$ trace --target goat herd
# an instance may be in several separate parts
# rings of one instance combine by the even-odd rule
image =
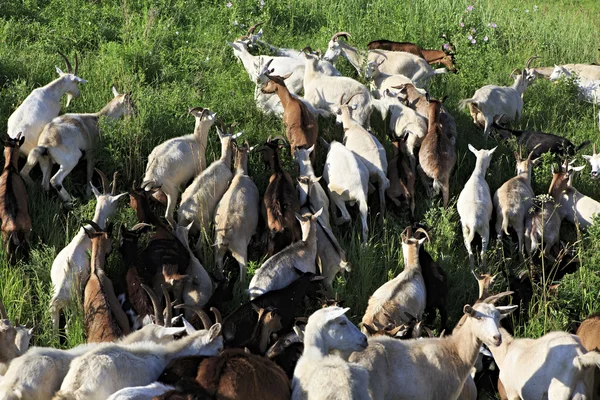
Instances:
[[[264,42],[256,27],[230,45],[255,84],[255,100],[260,110],[281,116],[293,157],[299,168],[297,188],[282,164],[280,149],[288,144],[283,137],[270,138],[258,148],[271,174],[262,201],[247,168],[248,153],[254,150],[208,109],[199,107],[188,110],[195,118],[194,133],[165,141],[150,153],[142,183],[128,194],[139,223],[130,229],[120,226],[120,248],[125,272],[109,280],[103,266],[112,246],[112,223],[106,223],[118,210],[117,173],[111,182],[100,169],[101,191],[92,185],[101,116],[114,119],[133,113],[132,97],[112,87],[114,98],[97,113],[59,115],[62,96],[78,97],[81,80],[65,55],[67,73],[57,68],[59,78],[33,91],[9,118],[0,188],[0,212],[5,249],[11,261],[27,257],[31,227],[25,182],[33,188],[29,172],[39,163],[45,191],[52,185],[67,206],[73,199],[62,182],[86,153],[88,190],[97,198],[94,216],[56,257],[51,270],[53,293],[50,308],[54,330],[60,330],[60,311],[82,296],[87,343],[68,350],[29,346],[32,330],[11,322],[0,300],[0,399],[475,399],[478,392],[473,378],[482,353],[491,354],[499,368],[498,390],[503,399],[582,399],[600,395],[594,385],[594,371],[600,364],[600,319],[593,316],[582,324],[577,336],[556,331],[537,339],[514,339],[499,323],[518,306],[495,304],[513,292],[490,294],[493,276],[474,273],[481,289],[474,305],[464,305],[464,314],[451,334],[419,339],[424,311],[431,326],[439,309],[441,326],[446,332],[448,287],[445,273],[421,246],[430,236],[420,225],[409,226],[402,234],[404,271],[372,293],[359,330],[345,315],[348,310],[330,299],[319,309],[314,300],[330,292],[337,273],[351,267],[330,226],[352,220],[345,204],[357,204],[361,220],[363,244],[369,240],[367,195],[377,189],[379,214],[383,220],[386,197],[401,208],[404,201],[414,217],[415,179],[418,172],[429,197],[441,191],[444,207],[450,202],[449,180],[456,161],[456,124],[444,105],[420,87],[447,68],[433,69],[430,64],[442,63],[455,72],[453,53],[382,40],[369,43],[369,52],[350,47],[348,32],[335,33],[324,56],[311,51],[278,48]],[[532,56],[522,71],[515,69],[513,86],[486,85],[462,102],[487,137],[492,127],[505,137],[514,135],[529,155],[516,154],[518,172],[492,195],[484,177],[495,150],[468,148],[477,158],[475,169],[458,198],[457,206],[472,271],[476,265],[471,243],[477,232],[482,238],[481,265],[485,268],[490,218],[495,207],[498,239],[512,227],[517,233],[519,250],[555,261],[561,221],[565,219],[585,230],[600,211],[600,204],[572,187],[572,175],[583,168],[566,162],[554,174],[547,199],[529,212],[536,203],[531,184],[532,169],[543,152],[569,157],[588,143],[576,146],[564,138],[540,132],[506,130],[500,123],[517,119],[522,114],[524,92],[538,75],[576,75],[583,99],[599,103],[600,66],[572,64],[551,69],[531,68]],[[249,283],[249,300],[223,318],[219,311],[231,297],[235,280],[224,276],[226,255],[239,264],[240,282],[245,282],[248,246],[258,226],[261,207],[267,233],[267,258]],[[393,153],[390,159],[369,123],[373,108],[390,119]],[[318,116],[334,116],[343,126],[344,142],[318,140]],[[352,78],[342,76],[332,64],[341,54],[374,86],[370,89]],[[221,157],[207,166],[205,155],[209,132],[214,123],[221,143]],[[209,237],[215,248],[217,270],[212,275],[203,268],[203,241]],[[315,175],[316,145],[328,150],[321,180]],[[154,213],[155,202],[166,205],[166,223]],[[587,156],[597,178],[600,155]],[[18,173],[19,155],[28,160]],[[59,164],[58,172],[51,177],[53,164]],[[306,309],[318,309],[306,319]],[[184,189],[176,214],[179,192]]]

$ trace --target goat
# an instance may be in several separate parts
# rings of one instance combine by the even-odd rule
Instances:
[[[216,114],[205,108],[195,107],[189,110],[188,115],[194,115],[195,119],[194,133],[187,135],[170,139],[154,148],[148,157],[148,162],[141,186],[148,191],[158,187],[166,195],[167,203],[166,218],[172,224],[174,223],[173,212],[177,203],[178,194],[181,187],[206,169],[206,151],[209,131],[216,119]]]
[[[393,154],[388,163],[387,177],[389,181],[389,186],[386,190],[387,197],[399,208],[401,204],[401,201],[405,201],[410,208],[412,217],[414,216],[415,200],[414,192],[415,179],[415,175],[402,155],[400,149],[402,140],[395,137],[392,141]]]
[[[291,96],[282,77],[277,76],[267,75],[268,81],[262,88],[262,93],[277,93],[283,107],[284,111],[282,119],[286,130],[286,136],[290,144],[292,154],[295,153],[296,148],[307,148],[316,145],[318,133],[318,125],[316,116],[310,112],[304,103],[298,99]],[[311,161],[314,162],[316,153],[312,153]]]
[[[6,135],[4,141],[4,167],[0,179],[0,216],[4,250],[9,262],[14,262],[18,252],[22,254],[27,258],[29,253],[29,240],[32,228],[32,223],[28,208],[28,197],[27,190],[22,178],[17,174],[18,166],[19,150],[25,141],[25,137],[20,134],[14,139]]]
[[[268,359],[237,349],[227,349],[217,356],[206,359],[200,365],[198,369],[196,379],[200,386],[206,390],[209,394],[220,398],[235,399],[266,399],[283,400],[290,399],[290,383],[284,372],[274,363]]]
[[[250,149],[247,142],[242,146],[237,146],[234,175],[230,185],[218,204],[215,213],[215,244],[216,248],[215,255],[216,263],[221,273],[223,272],[225,255],[229,251],[234,259],[238,262],[240,270],[240,282],[245,281],[246,266],[248,261],[248,246],[258,225],[259,215],[259,193],[255,183],[248,175],[248,153]]]
[[[426,49],[421,48],[420,46],[409,42],[397,42],[386,40],[377,40],[369,42],[367,46],[368,50],[374,50],[378,49],[381,50],[405,52],[411,53],[424,59],[430,64],[442,64],[446,66],[450,72],[456,73],[458,72],[454,64],[454,54],[444,49],[440,50]]]
[[[331,353],[335,351],[348,354],[354,351],[359,352],[367,347],[367,338],[343,315],[350,309],[333,306],[318,310],[309,317],[304,336],[304,350],[302,356],[298,361],[292,382],[292,400],[315,399],[329,399],[338,398],[362,400],[370,399],[367,389],[368,376],[365,369],[356,364],[347,362],[341,355]]]
[[[428,178],[433,179],[433,189],[437,194],[441,189],[442,193],[444,207],[447,208],[449,201],[449,179],[456,162],[456,150],[450,136],[446,131],[447,126],[443,126],[440,122],[440,110],[443,101],[431,100],[428,112],[428,132],[422,142],[419,152],[419,166],[418,170],[424,185],[430,193]]]
[[[522,159],[520,153],[514,152],[517,163],[517,175],[506,182],[495,192],[493,199],[494,206],[496,210],[496,232],[500,243],[503,231],[508,236],[508,227],[512,226],[516,232],[518,237],[518,245],[519,257],[523,259],[523,246],[524,224],[526,214],[533,204],[534,193],[531,186],[531,181],[532,169],[540,160],[540,158],[532,159],[533,152],[530,152],[526,159]]]
[[[488,298],[473,306],[465,305],[463,310],[464,314],[451,336],[401,341],[383,336],[370,337],[366,350],[352,354],[349,360],[366,368],[369,373],[369,390],[372,400],[388,399],[458,399],[461,392],[477,358],[482,343],[491,346],[499,346],[502,342],[502,336],[498,328],[499,320],[516,309],[517,306],[494,306],[494,302],[512,292],[506,292]]]
[[[315,146],[311,146],[307,148],[297,148],[293,154],[294,160],[297,164],[299,168],[299,180],[306,183],[298,186],[298,195],[301,206],[305,206],[308,200],[311,207],[315,209],[324,208],[319,220],[329,228],[331,227],[330,223],[329,208],[329,199],[320,182],[321,177],[317,178],[311,161],[314,157]],[[310,197],[307,190],[310,184]]]
[[[552,197],[547,195],[541,199],[537,197],[533,199],[533,210],[528,211],[525,221],[525,229],[524,233],[525,241],[525,249],[529,257],[537,252],[538,246],[542,246],[542,254],[550,260],[555,262],[555,258],[550,252],[553,246],[559,242],[561,221],[556,203]]]
[[[476,125],[484,128],[484,137],[487,138],[493,122],[499,117],[498,121],[518,120],[522,114],[523,102],[522,96],[528,87],[535,79],[535,74],[530,67],[531,62],[536,58],[541,58],[536,56],[531,56],[527,61],[523,72],[517,69],[517,75],[513,76],[515,80],[512,86],[504,87],[506,86],[487,85],[475,91],[474,95],[470,98],[461,100],[459,104],[463,108],[468,106],[472,118]]]
[[[596,145],[594,142],[593,149],[593,153],[590,157],[590,155],[583,155],[583,158],[587,160],[590,164],[591,168],[591,172],[590,174],[591,178],[596,180],[600,178],[600,155],[596,153]],[[599,125],[600,123],[600,113],[599,115]]]
[[[280,338],[270,347],[265,356],[274,362],[282,368],[290,380],[293,379],[293,374],[298,361],[302,354],[304,348],[303,339],[303,332],[299,328],[295,327],[293,331],[286,335]]]
[[[421,320],[426,304],[426,290],[419,260],[419,248],[427,238],[415,239],[412,234],[412,227],[408,226],[402,233],[402,248],[404,256],[404,270],[395,278],[385,283],[373,293],[369,299],[367,308],[362,319],[363,333],[382,330],[389,325],[398,326],[403,322],[411,322],[407,315],[415,316],[417,320]]]
[[[191,223],[193,232],[199,232],[200,234],[195,250],[198,256],[201,252],[202,238],[209,230],[209,225],[214,219],[214,215],[217,205],[225,193],[233,177],[231,169],[232,149],[232,144],[241,133],[236,134],[223,132],[218,128],[217,129],[221,143],[221,157],[215,161],[197,177],[194,180],[182,194],[181,203],[178,210],[178,224],[182,226],[186,226]]]
[[[362,126],[352,117],[351,106],[348,105],[352,98],[351,96],[344,102],[342,97],[339,101],[339,108],[337,112],[337,118],[342,120],[344,131],[344,145],[353,152],[356,156],[366,167],[369,173],[369,179],[377,184],[379,193],[379,201],[381,222],[383,225],[385,208],[385,192],[389,185],[389,181],[387,177],[387,162],[385,150],[377,138],[368,131]]]
[[[368,214],[367,198],[369,179],[369,171],[362,161],[350,149],[338,142],[332,141],[329,146],[328,152],[323,172],[323,177],[327,183],[329,191],[334,222],[338,225],[342,223],[349,222],[351,218],[346,207],[346,202],[358,203],[358,207],[360,211],[362,226],[362,243],[366,245],[368,237],[367,212]],[[336,207],[340,209],[341,213],[341,218],[337,217]]]
[[[278,136],[273,139],[269,137],[266,143],[258,149],[262,154],[265,164],[269,167],[271,174],[263,199],[262,212],[268,228],[268,232],[267,255],[272,256],[294,242],[301,238],[301,230],[295,219],[294,214],[299,212],[300,207],[298,198],[291,178],[288,172],[282,167],[279,152],[279,147],[284,146],[278,142],[284,142],[282,138]]]
[[[88,343],[101,342],[110,342],[129,332],[129,322],[115,295],[112,281],[104,274],[103,266],[106,258],[112,249],[112,223],[104,230],[92,221],[85,221],[91,226],[91,230],[83,226],[84,231],[92,243],[92,248],[90,266],[90,276],[85,286],[83,304],[85,319],[85,329]]]
[[[442,74],[448,71],[444,68],[433,70],[426,61],[422,58],[406,52],[398,52],[382,50],[377,49],[369,51],[366,58],[366,63],[382,57],[386,60],[379,67],[382,73],[391,75],[400,74],[406,76],[414,82],[431,78],[434,74]],[[352,36],[346,32],[339,32],[333,35],[329,42],[327,51],[323,57],[325,60],[333,63],[340,55],[344,56],[358,72],[359,76],[362,76],[362,67],[365,63],[365,57],[359,53],[357,49],[352,47],[346,43],[338,40],[341,37],[347,38]]]
[[[559,204],[558,212],[561,219],[565,219],[574,224],[579,225],[583,230],[591,225],[595,216],[600,213],[600,202],[582,194],[572,186],[572,179],[574,172],[581,171],[585,166],[575,167],[565,162],[561,169],[557,171],[553,170],[553,178],[548,192],[554,199],[557,204]]]
[[[20,154],[26,158],[29,153],[38,143],[38,139],[45,125],[58,115],[61,109],[61,105],[60,101],[65,92],[68,96],[66,106],[68,108],[73,97],[79,97],[80,93],[78,83],[87,83],[87,81],[77,76],[78,68],[78,61],[77,54],[75,54],[75,68],[73,72],[69,61],[62,53],[58,52],[65,61],[67,68],[67,73],[65,73],[57,67],[56,68],[59,78],[56,79],[44,86],[34,89],[11,115],[8,120],[8,135],[14,140],[21,132],[25,138],[25,142],[20,148]]]
[[[596,351],[600,350],[600,313],[595,313],[586,318],[577,329],[577,336],[579,336],[581,343],[587,351]]]
[[[526,399],[557,398],[565,399],[576,398],[592,398],[593,379],[594,369],[600,367],[600,354],[594,351],[587,353],[584,347],[576,336],[563,332],[551,332],[538,339],[514,339],[505,329],[499,328],[503,339],[501,345],[489,347],[500,370],[500,378],[508,399],[519,398]]]
[[[582,78],[590,80],[600,80],[600,66],[591,64],[565,64],[560,66]],[[547,79],[549,79],[552,74],[555,70],[557,66],[555,64],[554,66],[544,67],[537,67],[532,70],[537,74],[541,75]]]
[[[474,268],[474,258],[471,245],[476,233],[480,235],[482,240],[481,261],[484,268],[486,264],[486,257],[485,253],[489,242],[489,222],[492,216],[493,210],[493,205],[489,187],[485,179],[485,175],[490,163],[492,155],[497,147],[490,150],[481,149],[477,150],[469,143],[468,148],[476,157],[476,164],[473,173],[465,185],[458,198],[457,205],[457,210],[460,216],[464,241],[468,253],[471,270]]]
[[[576,146],[566,138],[551,134],[542,132],[530,131],[522,131],[509,129],[494,122],[493,127],[505,138],[511,135],[516,137],[517,144],[524,146],[527,152],[534,151],[533,158],[539,158],[542,154],[549,152],[558,156],[573,156],[583,148],[590,144],[590,141],[583,141],[580,145]]]
[[[92,248],[91,239],[85,234],[85,229],[81,228],[68,245],[60,251],[54,260],[51,270],[51,277],[53,288],[53,294],[50,303],[50,311],[54,330],[58,331],[59,325],[60,311],[69,305],[73,298],[79,296],[83,289],[83,284],[89,279],[90,261],[88,253]],[[109,183],[104,173],[96,169],[102,180],[103,190],[102,195],[92,184],[92,190],[97,201],[94,215],[92,221],[98,225],[101,229],[105,228],[106,220],[117,212],[118,200],[128,193],[116,194],[116,172],[113,177],[112,190],[109,190]]]
[[[1,298],[0,299],[0,380],[0,384],[2,384],[2,377],[6,372],[12,360],[19,357],[27,351],[29,347],[29,343],[33,333],[33,328],[29,329],[19,326],[18,323],[12,324],[11,323]]]
[[[94,153],[101,136],[98,124],[101,117],[105,117],[115,120],[132,113],[133,105],[131,98],[131,93],[120,94],[113,84],[112,89],[114,97],[98,113],[80,114],[65,114],[55,118],[45,126],[38,139],[37,146],[30,151],[27,159],[27,163],[20,172],[21,176],[28,182],[32,182],[29,176],[30,171],[39,162],[42,172],[42,185],[46,191],[50,191],[50,185],[56,189],[64,204],[69,204],[74,200],[63,186],[63,182],[66,177],[76,166],[85,153],[87,161],[87,182],[91,181],[93,175],[96,158]],[[59,171],[50,179],[53,163],[59,164]],[[90,195],[91,187],[87,187]]]
[[[315,273],[316,269],[317,242],[316,231],[317,221],[322,209],[313,214],[295,215],[300,223],[302,232],[301,240],[293,243],[267,260],[255,273],[250,283],[249,290],[250,299],[252,300],[270,291],[284,288],[294,281],[296,277],[296,270],[307,272]]]
[[[385,60],[383,57],[379,60],[374,60],[369,62],[366,67],[365,77],[367,81],[371,81],[371,87],[374,95],[378,98],[382,98],[385,90],[403,84],[408,83],[412,84],[414,81],[403,75],[391,75],[382,73],[379,69],[379,67]]]
[[[581,77],[577,77],[574,82],[578,89],[580,98],[587,102],[594,104],[600,104],[600,78],[592,80]],[[554,81],[566,77],[570,78],[573,77],[573,73],[566,68],[561,66],[556,66],[549,78],[550,81]]]
[[[116,392],[110,396],[107,400],[142,400],[150,398],[154,398],[155,396],[159,396],[167,392],[175,389],[174,387],[165,385],[157,382],[155,382],[145,386],[132,387],[124,388]]]

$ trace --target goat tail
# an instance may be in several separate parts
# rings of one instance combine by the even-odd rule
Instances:
[[[448,73],[448,70],[445,68],[438,68],[433,71],[434,73],[434,75],[443,74]]]
[[[508,230],[509,220],[507,213],[508,212],[503,211],[502,214],[503,219],[502,224],[502,229],[504,233],[504,234],[508,236],[509,234]]]
[[[476,231],[477,230],[473,228],[475,227],[471,227],[465,224],[464,229],[466,229],[468,233],[466,234],[468,235],[466,240],[470,243],[472,243],[475,237]]]
[[[348,261],[342,260],[341,260],[339,265],[340,269],[341,270],[347,272],[351,272],[351,265]]]
[[[477,106],[477,104],[473,98],[468,98],[470,99],[463,99],[459,101],[459,106],[460,108],[464,108],[467,107],[468,104],[475,104],[473,105]]]
[[[574,362],[574,366],[581,369],[593,367],[594,368],[600,368],[600,353],[596,351],[591,351],[583,355],[575,358]]]
[[[439,194],[443,187],[443,183],[439,180],[438,179],[434,179],[433,184],[433,188],[436,194]]]
[[[27,163],[31,168],[35,167],[38,163],[40,158],[42,157],[46,157],[49,155],[48,151],[48,147],[44,146],[36,146],[30,151],[28,156],[27,159]]]
[[[580,145],[575,147],[575,151],[576,153],[580,151],[582,149],[586,147],[591,144],[591,141],[589,140],[583,141]]]

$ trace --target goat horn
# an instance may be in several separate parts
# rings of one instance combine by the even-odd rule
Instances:
[[[78,55],[76,51],[75,54],[75,66],[73,74],[77,76],[79,66]]]
[[[596,145],[594,142],[593,147],[593,155],[596,155]]]
[[[309,46],[304,47],[301,51],[301,52],[305,53],[309,52],[307,53],[312,53],[313,51],[311,47]]]
[[[357,92],[355,93],[346,100],[344,104],[345,105],[349,104],[349,103],[353,98],[354,97],[359,94],[361,93],[359,92]]]
[[[82,223],[91,225],[95,232],[101,232],[103,231],[96,222],[95,222],[91,220],[83,220]]]
[[[164,326],[165,323],[163,314],[161,310],[161,305],[160,301],[152,289],[148,286],[142,283],[141,286],[146,292],[150,298],[153,305],[156,323],[158,325]]]
[[[519,74],[521,73],[520,69],[516,68],[512,70],[510,74],[511,75],[513,75],[516,71],[518,75]]]
[[[118,173],[116,170],[113,175],[113,180],[112,184],[111,193],[113,196],[116,195],[117,181],[117,177]]]
[[[94,168],[101,178],[102,182],[104,195],[109,193],[109,182],[106,176],[102,171],[97,168]]]
[[[431,240],[426,230],[422,228],[418,228],[415,232],[415,233],[420,232],[422,232],[425,236],[426,237],[428,242],[431,242]]]
[[[263,70],[266,69],[268,73],[268,68],[269,68],[274,59],[275,58],[272,58],[264,65]]]
[[[285,138],[280,135],[278,135],[274,137],[269,141],[276,141],[280,140],[284,143],[287,144],[287,142]]]
[[[247,34],[250,35],[254,34],[254,32],[258,26],[262,25],[265,22],[258,22],[249,28]]]
[[[180,309],[186,309],[192,311],[198,316],[206,330],[211,328],[210,327],[212,326],[212,322],[209,317],[208,314],[201,309],[200,308],[196,308],[192,306],[184,304],[181,304],[176,306],[173,308]]]
[[[3,319],[8,320],[9,318],[3,303],[1,297],[0,300],[0,319]]]
[[[147,227],[152,227],[152,225],[147,223],[142,222],[133,226],[131,230],[135,231],[136,230]]]
[[[497,301],[504,297],[511,295],[515,292],[512,291],[506,291],[487,297],[486,299],[482,300],[482,303],[486,303],[489,304],[494,305],[498,302]]]
[[[220,324],[224,323],[223,322],[223,319],[221,314],[219,310],[215,307],[211,307],[210,310],[215,316],[215,323]]]
[[[531,158],[531,157],[537,148],[541,146],[541,143],[538,143],[532,150],[529,154],[527,158],[529,161]]]
[[[193,107],[188,110],[188,116],[190,116],[193,112],[198,111],[204,112],[204,108],[202,107]]]
[[[161,287],[166,303],[166,314],[164,324],[165,327],[171,327],[172,325],[172,319],[173,313],[170,296],[168,291],[165,285],[161,285]]]
[[[332,36],[331,40],[337,42],[339,37],[343,37],[347,40],[353,36],[350,33],[346,32],[338,32]]]
[[[531,57],[527,60],[525,69],[528,69],[530,66],[531,62],[535,59],[542,58],[539,56],[533,56]]]
[[[64,54],[59,51],[56,52],[64,59],[67,68],[67,72],[70,73],[72,73],[72,68],[70,63],[68,59]]]

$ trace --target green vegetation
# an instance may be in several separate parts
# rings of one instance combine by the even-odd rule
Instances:
[[[467,11],[468,2],[452,0],[423,1],[361,0],[344,1],[320,0],[232,0],[229,7],[226,0],[106,0],[32,0],[18,1],[1,0],[0,5],[0,125],[5,126],[8,117],[32,90],[57,78],[53,66],[62,64],[57,49],[71,56],[75,50],[80,54],[80,76],[90,82],[81,87],[82,96],[74,100],[68,112],[92,112],[100,109],[111,97],[111,82],[123,91],[132,90],[138,113],[134,118],[112,124],[103,123],[102,147],[98,167],[108,174],[120,171],[119,186],[122,191],[141,179],[150,150],[165,139],[192,132],[193,120],[185,116],[190,106],[209,107],[228,123],[237,122],[252,145],[285,131],[276,117],[263,117],[253,103],[253,85],[225,42],[241,36],[249,25],[264,20],[265,40],[278,46],[325,48],[332,34],[341,30],[352,32],[352,43],[365,49],[367,41],[382,38],[411,41],[433,49],[442,47],[444,32],[456,46],[458,73],[434,77],[430,90],[434,97],[449,95],[447,104],[458,124],[458,159],[451,186],[453,203],[444,211],[439,198],[427,199],[418,183],[416,218],[432,228],[433,242],[426,247],[449,274],[451,323],[458,321],[463,305],[476,298],[476,284],[469,271],[455,200],[476,163],[466,144],[489,148],[497,145],[493,138],[486,143],[465,109],[457,109],[457,103],[485,84],[511,84],[509,73],[532,55],[543,56],[534,65],[574,62],[598,62],[600,39],[600,2],[567,0],[535,3],[510,0],[499,2],[475,1],[473,11]],[[70,241],[84,219],[92,216],[95,202],[85,198],[85,173],[83,167],[66,178],[67,189],[81,200],[70,213],[63,212],[57,195],[44,193],[40,186],[29,194],[33,224],[31,261],[9,267],[0,254],[0,293],[11,317],[38,327],[34,344],[59,346],[59,339],[52,335],[48,303],[51,293],[50,268],[55,255]],[[557,293],[550,294],[536,286],[528,323],[519,325],[518,335],[539,336],[550,330],[569,329],[570,323],[600,309],[600,227],[596,225],[581,235],[565,222],[561,238],[575,245],[583,268],[563,279]],[[403,268],[400,234],[409,222],[407,210],[388,210],[383,228],[373,212],[369,218],[370,242],[361,249],[358,222],[335,230],[353,266],[353,272],[334,283],[340,297],[350,306],[354,321],[359,321],[370,293]],[[576,144],[598,138],[597,108],[577,100],[574,87],[566,81],[556,84],[539,80],[526,92],[524,114],[516,127],[536,129],[566,136]],[[489,268],[501,272],[495,289],[506,290],[508,272],[520,270],[515,243],[505,239],[503,255],[491,245]],[[514,174],[513,142],[500,144],[487,175],[492,192]],[[68,332],[63,346],[71,346],[84,341],[80,306],[67,311]],[[533,184],[537,194],[546,193],[551,179],[549,159],[535,170]],[[584,172],[575,178],[574,185],[582,192],[600,200],[600,186]],[[269,177],[257,153],[251,156],[250,172],[262,192]],[[329,140],[342,138],[342,128],[321,118],[321,135]],[[124,200],[120,212],[113,220],[132,227],[136,217]],[[264,259],[262,244],[252,244],[250,271],[258,267]],[[212,131],[207,152],[209,163],[219,152],[218,137]],[[373,126],[382,142],[387,134],[387,127],[374,112]],[[344,75],[355,76],[354,70],[344,59],[337,64]],[[112,271],[120,267],[121,258],[116,250],[108,261]],[[206,246],[207,268],[214,268],[210,246]],[[320,174],[325,156],[321,150],[316,174]],[[294,171],[289,152],[284,153],[287,167]]]

